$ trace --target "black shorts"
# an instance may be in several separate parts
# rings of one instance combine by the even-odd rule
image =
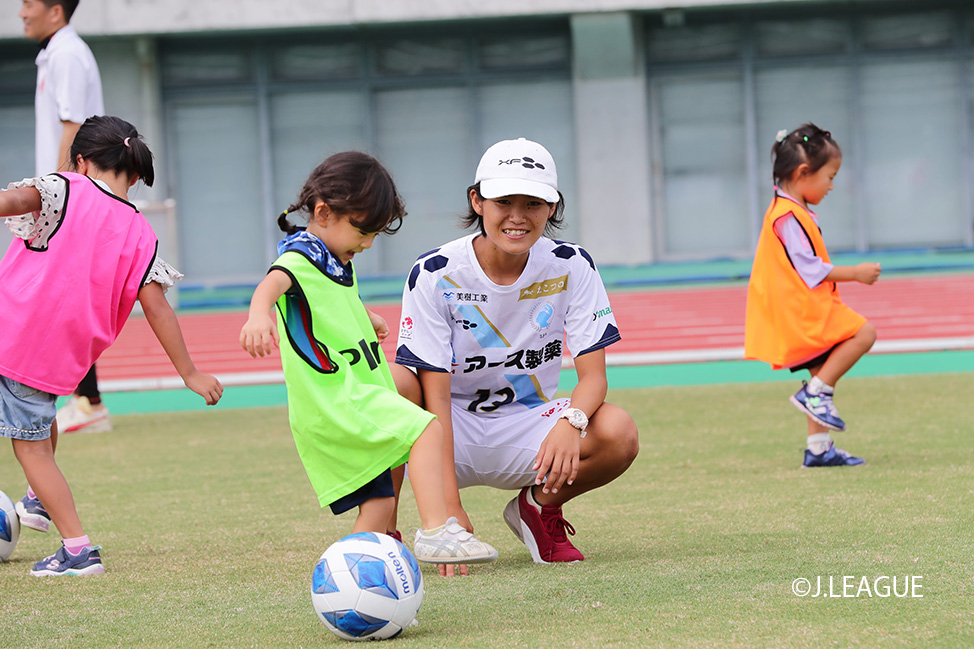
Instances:
[[[834,346],[816,357],[796,366],[789,368],[791,372],[795,372],[820,366],[826,361],[834,350],[836,346]]]
[[[350,510],[373,498],[380,498],[395,497],[390,468],[386,470],[361,487],[351,493],[336,500],[329,505],[333,514],[338,515]]]

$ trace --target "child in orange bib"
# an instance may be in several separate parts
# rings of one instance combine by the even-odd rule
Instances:
[[[809,123],[792,132],[780,131],[772,151],[775,194],[765,215],[748,285],[745,343],[745,358],[768,362],[774,369],[809,370],[811,378],[790,400],[808,418],[808,440],[803,467],[864,465],[864,460],[834,447],[829,430],[842,431],[846,428],[833,403],[834,385],[874,345],[876,329],[863,317],[842,302],[836,282],[855,281],[871,285],[878,280],[881,270],[879,263],[862,263],[855,266],[832,266],[815,214],[807,206],[816,205],[828,194],[841,165],[841,151],[829,133]]]

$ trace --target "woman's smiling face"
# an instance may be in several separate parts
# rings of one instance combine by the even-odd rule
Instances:
[[[514,255],[524,254],[543,236],[548,219],[553,215],[556,206],[536,197],[524,195],[513,195],[490,199],[482,198],[472,189],[471,200],[474,210],[482,216],[483,230],[488,241],[500,251]]]

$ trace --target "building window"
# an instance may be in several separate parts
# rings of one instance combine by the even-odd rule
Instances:
[[[750,254],[756,244],[757,227],[771,191],[770,152],[776,132],[812,121],[832,132],[843,151],[843,165],[832,192],[819,209],[831,250],[862,250],[974,244],[974,209],[969,174],[974,165],[971,139],[974,74],[969,69],[974,58],[974,17],[962,2],[929,2],[924,12],[902,12],[902,5],[873,3],[868,7],[781,9],[758,8],[733,12],[690,11],[669,15],[667,27],[662,20],[647,19],[646,56],[651,111],[649,118],[654,149],[655,205],[660,257],[664,259]]]
[[[557,157],[564,186],[573,187],[574,163],[569,29],[566,20],[526,25],[523,32],[480,26],[466,34],[452,27],[405,34],[400,30],[359,35],[302,32],[299,38],[278,35],[211,44],[205,40],[172,39],[161,42],[165,104],[170,136],[172,192],[178,201],[185,249],[182,262],[189,283],[257,282],[276,255],[277,215],[293,201],[312,169],[330,154],[351,148],[376,155],[390,170],[406,202],[408,217],[394,239],[380,236],[370,252],[355,260],[361,275],[404,275],[418,255],[463,233],[456,224],[466,209],[465,188],[471,183],[480,153],[497,139],[523,136],[544,142]],[[223,208],[199,194],[210,188],[210,196],[222,195]],[[234,210],[226,210],[226,191],[232,191]],[[566,191],[566,201],[571,207],[572,191]],[[214,239],[230,245],[212,246]]]

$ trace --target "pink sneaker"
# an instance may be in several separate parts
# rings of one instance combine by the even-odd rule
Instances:
[[[584,560],[584,555],[568,540],[568,535],[575,535],[575,529],[563,518],[561,506],[543,505],[540,515],[535,507],[528,503],[526,499],[527,490],[532,487],[525,487],[506,506],[504,512],[505,521],[512,531],[527,547],[535,563],[571,562]]]

